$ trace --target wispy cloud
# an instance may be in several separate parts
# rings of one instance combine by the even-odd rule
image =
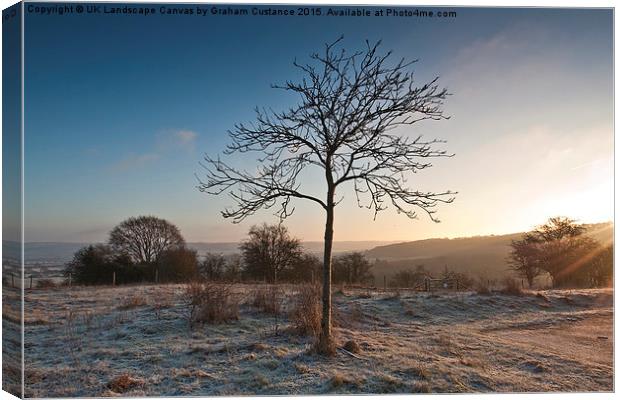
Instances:
[[[138,168],[143,167],[159,159],[161,155],[154,153],[147,153],[145,154],[130,154],[118,162],[114,163],[109,169],[113,172],[125,172],[134,169]]]
[[[174,130],[166,131],[158,135],[157,134],[156,146],[159,152],[166,152],[172,149],[179,149],[190,152],[194,150],[195,141],[198,136],[196,132],[189,130],[182,129],[180,130]]]
[[[130,153],[120,160],[112,164],[108,169],[113,172],[125,172],[134,169],[144,167],[157,161],[162,158],[167,154],[177,151],[193,152],[195,148],[195,142],[198,134],[192,130],[180,129],[175,130],[168,130],[156,135],[150,151],[142,153]]]

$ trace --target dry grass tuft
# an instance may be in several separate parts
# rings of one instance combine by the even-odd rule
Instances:
[[[380,374],[377,376],[379,383],[378,391],[385,393],[391,393],[401,391],[404,385],[402,381],[398,378],[385,374]]]
[[[239,315],[239,303],[232,291],[230,285],[207,282],[192,282],[186,286],[184,294],[184,299],[190,310],[188,318],[191,323],[225,323],[233,320],[237,320]]]
[[[306,365],[301,363],[294,363],[294,367],[297,371],[298,373],[302,374],[306,374],[310,372],[310,368]]]
[[[119,393],[124,393],[130,390],[136,388],[145,386],[145,381],[140,378],[135,378],[127,374],[123,374],[111,380],[107,385],[108,388],[114,392]]]
[[[321,327],[321,308],[320,289],[319,285],[307,284],[300,286],[297,295],[294,300],[294,304],[290,315],[290,319],[293,327],[297,334],[305,336],[311,336],[318,339]]]
[[[361,351],[361,349],[359,345],[353,340],[349,340],[344,344],[343,349],[355,354],[359,354]]]
[[[342,374],[338,373],[334,373],[331,379],[330,380],[330,386],[333,388],[337,388],[342,386],[346,383],[346,379]]]
[[[425,382],[415,382],[412,389],[413,393],[431,393],[431,388],[429,384]]]
[[[254,289],[251,293],[251,300],[250,305],[262,312],[271,315],[280,315],[284,297],[284,292],[278,285],[264,285]]]
[[[418,378],[425,379],[429,379],[430,375],[431,375],[428,369],[423,365],[419,363],[414,363],[414,364],[405,369],[404,373],[405,372]]]
[[[329,382],[329,384],[332,389],[336,389],[346,385],[354,385],[360,387],[361,381],[348,376],[346,376],[339,372],[334,372]]]
[[[126,310],[144,306],[147,304],[146,298],[143,295],[137,294],[134,295],[124,300],[117,308],[117,309],[122,310]]]

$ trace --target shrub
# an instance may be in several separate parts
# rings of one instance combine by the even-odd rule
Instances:
[[[501,291],[501,293],[508,295],[514,295],[519,296],[523,294],[523,293],[518,281],[513,278],[509,277],[504,280],[504,285]]]
[[[311,336],[315,338],[319,337],[321,326],[321,308],[320,289],[319,285],[311,284],[300,285],[290,316],[292,325],[298,334]]]
[[[190,324],[197,323],[224,323],[238,319],[238,313],[239,303],[233,293],[230,285],[207,282],[192,282],[186,286],[184,294],[185,301],[189,308],[189,313],[188,317]]]

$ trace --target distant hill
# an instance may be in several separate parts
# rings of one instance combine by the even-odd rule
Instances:
[[[413,268],[417,265],[423,264],[431,273],[440,273],[446,266],[453,271],[466,273],[473,277],[483,276],[489,279],[501,279],[509,273],[506,261],[511,241],[522,238],[523,232],[510,234],[448,239],[430,239],[379,246],[366,252],[367,257],[373,260],[377,259],[383,261],[375,266],[373,273],[378,284],[383,284],[383,276],[389,277],[400,270]],[[602,243],[613,243],[613,223],[608,223],[588,224],[588,234]]]

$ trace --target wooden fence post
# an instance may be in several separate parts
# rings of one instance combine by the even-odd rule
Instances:
[[[72,275],[73,274],[69,273],[68,282],[70,288],[72,284]]]
[[[156,269],[155,272],[155,283],[158,283],[159,282],[158,275],[158,269]]]
[[[11,287],[13,288],[15,287],[14,282],[14,275],[15,274],[11,273]]]
[[[30,275],[30,289],[32,289],[33,285],[33,277],[34,276]]]
[[[116,275],[115,271],[113,271],[112,284],[114,287],[116,283]]]

